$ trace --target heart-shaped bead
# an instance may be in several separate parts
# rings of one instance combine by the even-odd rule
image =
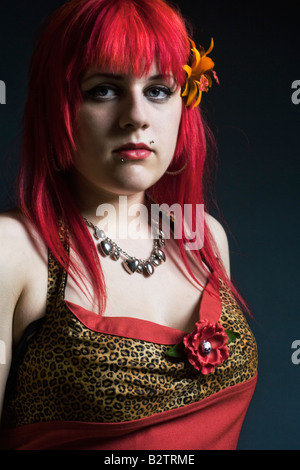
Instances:
[[[104,240],[98,245],[101,252],[104,256],[108,256],[112,252],[113,246],[108,242]]]
[[[134,273],[137,269],[139,265],[139,261],[136,259],[130,259],[123,262],[123,265],[126,271],[130,274]]]

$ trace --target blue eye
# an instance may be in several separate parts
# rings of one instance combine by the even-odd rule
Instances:
[[[92,89],[86,91],[86,94],[93,99],[97,101],[104,101],[112,99],[116,97],[117,96],[117,92],[115,88],[111,86],[105,85],[97,85],[97,86],[92,88]]]
[[[164,86],[153,86],[149,88],[148,88],[145,93],[152,101],[167,101],[173,93],[168,87]]]

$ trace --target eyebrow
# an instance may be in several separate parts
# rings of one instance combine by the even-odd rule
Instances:
[[[124,80],[124,76],[111,73],[96,73],[92,75],[87,77],[82,80],[81,84],[83,84],[92,79],[97,78],[107,78],[111,79],[120,80],[118,81]],[[156,74],[146,79],[150,81],[153,80],[164,79],[162,78],[170,77],[175,78],[171,76],[165,76],[161,74]]]

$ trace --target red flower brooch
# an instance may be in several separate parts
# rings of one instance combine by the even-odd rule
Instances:
[[[229,356],[228,344],[240,335],[229,330],[225,330],[223,326],[218,323],[211,323],[206,320],[201,320],[196,323],[194,332],[188,334],[183,338],[183,342],[172,347],[167,351],[167,355],[174,359],[179,359],[185,356],[192,366],[203,374],[206,375],[214,372],[215,368],[224,362]]]

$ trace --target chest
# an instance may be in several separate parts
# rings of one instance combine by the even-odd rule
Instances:
[[[138,318],[185,331],[191,331],[195,323],[199,318],[199,311],[203,287],[208,282],[204,272],[198,269],[197,276],[199,283],[192,279],[175,246],[170,244],[166,253],[166,261],[159,265],[151,276],[145,276],[136,272],[130,275],[123,267],[121,260],[116,262],[109,258],[101,259],[101,264],[105,281],[107,302],[104,315],[114,317],[118,316]],[[97,305],[93,305],[85,295],[79,291],[72,279],[68,277],[65,292],[65,299],[81,306],[90,311],[97,311]]]
[[[114,317],[118,316],[136,318],[149,321],[166,326],[188,332],[192,330],[195,323],[199,317],[199,310],[203,288],[207,281],[206,275],[198,266],[191,264],[191,268],[199,280],[199,285],[192,279],[185,266],[175,245],[170,241],[166,255],[166,261],[156,268],[152,276],[146,277],[137,273],[130,275],[123,268],[120,259],[117,263],[109,258],[101,258],[101,265],[105,281],[107,302],[104,315]],[[35,264],[35,268],[30,275],[28,286],[24,291],[18,303],[14,317],[14,339],[15,345],[19,342],[26,328],[29,324],[45,315],[46,309],[48,278],[49,273],[47,263],[41,262]],[[98,312],[98,305],[90,301],[88,297],[78,287],[71,277],[67,275],[64,298],[92,312]]]

